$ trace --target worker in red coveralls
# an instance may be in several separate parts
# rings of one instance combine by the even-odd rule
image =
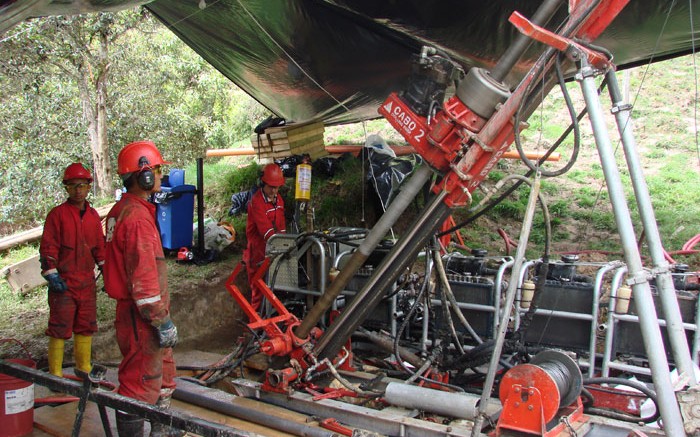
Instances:
[[[251,291],[251,306],[257,311],[260,307],[263,295],[252,282],[253,275],[264,260],[266,243],[272,235],[286,232],[286,227],[284,207],[284,202],[278,191],[285,181],[281,168],[276,164],[272,163],[266,165],[263,170],[263,174],[261,179],[262,187],[254,193],[248,205],[246,229],[247,246],[243,254],[243,258],[246,268]]]
[[[97,331],[96,314],[96,290],[95,267],[96,263],[101,269],[104,262],[104,236],[99,215],[86,199],[93,179],[89,171],[81,163],[73,163],[64,170],[63,183],[69,198],[63,203],[50,211],[45,222],[39,250],[42,274],[48,282],[48,300],[50,311],[47,333],[49,337],[48,355],[49,372],[59,377],[63,376],[63,361],[65,340],[74,337],[75,374],[84,377],[91,369],[91,353],[92,335]]]
[[[149,141],[138,141],[126,145],[118,154],[118,173],[123,181],[126,191],[107,216],[106,233],[106,256],[104,270],[105,287],[109,296],[117,300],[115,324],[117,340],[123,358],[118,368],[119,394],[165,408],[169,407],[172,394],[176,386],[174,379],[176,370],[172,350],[178,339],[177,330],[170,317],[170,302],[167,282],[165,258],[155,218],[155,205],[149,202],[149,196],[154,192],[160,191],[162,174],[161,165],[166,164],[154,143]],[[144,436],[144,419],[136,414],[117,411],[117,428],[120,436]],[[151,436],[176,435],[185,434],[166,425],[154,423],[151,428]]]

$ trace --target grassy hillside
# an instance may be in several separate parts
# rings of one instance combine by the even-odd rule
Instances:
[[[663,243],[668,251],[679,250],[683,244],[700,231],[697,220],[700,212],[700,168],[698,155],[695,74],[693,57],[686,57],[618,73],[618,80],[629,92],[629,100],[632,104],[637,145],[651,195]],[[598,154],[588,118],[581,120],[581,145],[578,158],[570,171],[560,177],[543,179],[542,189],[551,213],[555,251],[578,251],[593,250],[621,252],[617,231]],[[348,168],[327,181],[315,177],[312,203],[318,228],[333,226],[370,226],[378,213],[371,189],[361,183],[367,171],[358,163],[350,159],[342,165]],[[485,248],[494,253],[504,251],[505,245],[498,229],[517,241],[529,191],[525,184],[488,213],[461,230],[468,246]],[[570,121],[560,89],[554,89],[529,120],[529,127],[521,134],[525,150],[545,152],[568,126]],[[246,187],[233,175],[239,167],[249,168],[251,159],[225,158],[210,167],[209,195],[207,207],[212,217],[225,218],[230,194]],[[355,125],[326,127],[325,144],[364,144],[366,136],[377,133],[391,144],[405,144],[404,140],[382,119]],[[609,97],[604,92],[600,101],[608,117],[608,128],[624,184],[628,193],[629,205],[637,236],[641,236],[641,226],[616,126],[611,115]],[[510,173],[524,174],[528,169],[517,160],[502,160],[474,195],[475,204],[500,180]],[[538,213],[532,235],[529,256],[536,257],[541,254],[544,232],[542,216]],[[561,168],[571,157],[573,142],[571,136],[556,150],[562,154],[560,161],[545,164],[549,171]],[[567,85],[578,113],[583,107],[579,84],[572,82]],[[467,207],[453,211],[454,218],[459,224],[472,214]],[[397,226],[399,234],[404,221],[408,222],[421,203],[415,203]],[[677,261],[697,264],[698,257],[681,258]]]

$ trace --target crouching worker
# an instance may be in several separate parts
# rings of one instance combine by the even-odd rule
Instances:
[[[138,141],[125,146],[118,155],[118,172],[127,191],[108,214],[106,228],[106,255],[104,271],[105,288],[109,296],[117,300],[115,323],[117,341],[123,358],[118,368],[119,394],[165,408],[169,406],[172,394],[175,388],[175,366],[172,349],[178,340],[177,330],[170,317],[170,304],[164,254],[155,219],[155,206],[147,200],[151,194],[161,190],[161,165],[166,164],[154,143],[147,141]],[[144,436],[144,419],[138,415],[117,411],[117,427],[120,436]],[[151,436],[183,435],[183,432],[155,423],[152,427]]]
[[[59,377],[63,377],[64,342],[74,336],[75,374],[84,377],[91,369],[91,353],[92,335],[97,331],[96,314],[96,290],[95,267],[96,263],[101,269],[104,261],[104,237],[99,215],[86,199],[93,179],[89,171],[81,163],[73,163],[64,170],[63,183],[69,198],[63,203],[50,211],[45,222],[39,250],[42,274],[48,282],[48,300],[50,312],[46,334],[49,338],[48,352],[49,372]]]

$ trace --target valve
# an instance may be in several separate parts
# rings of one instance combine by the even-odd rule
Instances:
[[[194,253],[186,247],[181,247],[183,248],[180,248],[177,254],[177,261],[182,262],[188,262],[193,260],[194,258]]]

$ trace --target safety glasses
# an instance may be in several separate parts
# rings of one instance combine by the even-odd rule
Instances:
[[[70,191],[82,190],[83,189],[89,190],[91,188],[91,184],[89,183],[75,183],[71,184],[65,184],[66,189]]]

